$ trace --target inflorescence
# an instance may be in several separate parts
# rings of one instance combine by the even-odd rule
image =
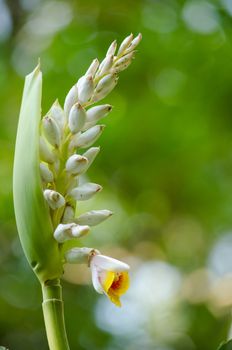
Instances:
[[[111,112],[112,106],[108,104],[100,104],[93,106],[108,95],[118,83],[118,74],[130,65],[135,55],[135,49],[141,40],[141,34],[135,37],[131,34],[123,40],[117,52],[117,41],[112,42],[103,61],[99,63],[98,59],[94,59],[86,72],[69,91],[65,99],[63,109],[57,99],[41,122],[40,151],[40,169],[44,192],[44,197],[48,204],[54,231],[54,237],[61,247],[66,241],[80,238],[88,233],[91,227],[99,224],[112,215],[111,210],[92,210],[76,217],[76,202],[89,199],[102,190],[102,185],[90,182],[79,185],[79,180],[81,175],[87,172],[100,150],[100,147],[91,147],[103,132],[105,126],[97,123]],[[97,292],[106,294],[116,305],[120,306],[120,296],[127,290],[129,283],[128,270],[130,266],[115,259],[101,255],[95,248],[73,248],[65,253],[65,262],[72,263],[86,263],[91,267],[93,284]]]

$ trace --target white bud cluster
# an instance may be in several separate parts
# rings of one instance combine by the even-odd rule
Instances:
[[[99,120],[106,117],[112,110],[112,106],[108,104],[92,105],[106,97],[114,88],[118,81],[118,74],[130,65],[135,55],[135,49],[142,38],[140,34],[134,38],[132,34],[123,40],[117,52],[117,42],[113,41],[107,51],[106,56],[101,63],[97,58],[93,60],[86,72],[72,87],[66,96],[63,109],[57,99],[46,115],[41,120],[41,132],[39,148],[40,154],[40,169],[41,179],[44,189],[44,197],[51,211],[51,218],[54,229],[54,237],[60,245],[67,241],[80,238],[86,235],[91,227],[99,224],[111,216],[112,212],[108,210],[92,210],[76,216],[76,201],[83,201],[88,200],[102,190],[102,185],[90,182],[79,185],[79,176],[85,173],[91,165],[99,152],[101,147],[91,147],[101,135],[105,126],[97,124]],[[99,254],[99,252],[90,248],[80,248],[65,253],[69,260],[82,261],[87,258],[92,251]]]

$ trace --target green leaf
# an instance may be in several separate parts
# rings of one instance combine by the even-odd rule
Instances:
[[[59,247],[53,237],[53,230],[48,207],[43,197],[43,191],[39,168],[39,135],[41,115],[42,81],[42,74],[38,65],[33,72],[26,77],[20,114],[17,135],[15,151],[13,179],[13,190],[15,214],[18,231],[25,254],[31,266],[41,282],[52,279],[59,278],[62,273],[62,268],[61,257]]]
[[[225,342],[219,346],[218,350],[232,350],[232,340],[231,340],[227,342]]]

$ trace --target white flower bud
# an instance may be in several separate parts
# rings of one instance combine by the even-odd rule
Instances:
[[[56,229],[54,233],[54,238],[60,243],[62,243],[68,240],[76,238],[79,238],[85,235],[89,232],[89,226],[84,226],[78,225],[74,223],[71,223],[67,224],[59,224]]]
[[[108,104],[103,105],[95,106],[87,110],[86,117],[86,123],[89,123],[96,122],[107,115],[112,110],[112,106]]]
[[[46,189],[43,194],[44,194],[44,197],[48,203],[49,206],[54,210],[61,207],[65,205],[65,200],[63,196],[59,193],[55,191]]]
[[[75,188],[70,191],[69,195],[75,199],[76,200],[80,201],[87,200],[93,197],[96,193],[101,191],[102,190],[102,186],[99,185],[94,183],[86,183],[82,185]]]
[[[83,127],[85,123],[86,119],[86,112],[84,108],[78,103],[77,103],[72,106],[72,107],[69,114],[68,123],[70,129],[72,133],[76,133],[80,131]]]
[[[93,77],[90,75],[84,75],[84,76],[80,78],[77,85],[78,87],[78,101],[82,104],[86,103],[92,96],[94,91],[94,86]]]
[[[109,56],[114,55],[117,47],[117,42],[118,41],[114,40],[109,47],[107,51],[106,56]]]
[[[82,155],[88,159],[88,163],[86,168],[85,169],[86,172],[87,170],[91,165],[95,159],[100,150],[100,147],[92,147],[86,151],[86,152]]]
[[[93,226],[97,225],[105,220],[111,216],[112,216],[113,213],[111,211],[107,210],[93,210],[88,212],[87,212],[79,216],[75,221],[76,222],[81,225],[86,225]]]
[[[59,147],[61,140],[61,132],[55,120],[52,118],[48,116],[47,116],[42,119],[42,122],[44,134],[47,140],[51,145],[55,147]]]
[[[88,225],[76,225],[72,227],[72,234],[74,238],[79,238],[84,236],[89,233],[89,231],[90,229]]]
[[[65,223],[71,223],[69,222],[73,221],[75,215],[75,211],[74,211],[73,207],[72,207],[69,205],[68,204],[65,208],[64,213],[62,218],[62,222]]]
[[[99,66],[99,62],[97,58],[93,60],[85,75],[89,75],[93,76],[95,75],[97,70]]]
[[[92,127],[101,119],[107,116],[110,111],[112,110],[112,107],[113,106],[105,104],[107,105],[101,105],[93,107],[88,110],[86,114],[86,122],[83,128],[81,129],[84,131]]]
[[[70,144],[70,148],[86,148],[92,145],[100,136],[103,131],[105,126],[103,125],[98,125],[91,127],[91,128],[84,132],[79,135],[79,134],[74,135],[74,136]]]
[[[142,35],[140,32],[132,41],[130,45],[126,50],[125,53],[128,53],[135,49],[142,39]]]
[[[73,86],[68,93],[65,99],[64,106],[64,111],[66,116],[68,116],[71,108],[74,104],[78,102],[78,92],[77,87],[78,86],[74,85]]]
[[[99,254],[101,253],[97,250],[92,248],[83,247],[81,248],[74,248],[70,250],[65,253],[65,259],[67,263],[76,264],[76,263],[83,264],[88,264],[90,255],[93,251],[95,254]]]
[[[54,178],[52,171],[51,171],[45,163],[40,163],[40,171],[41,177],[44,182],[49,183],[53,182]]]
[[[118,56],[120,56],[128,47],[132,41],[133,39],[133,34],[131,34],[125,38],[121,44],[118,51]]]
[[[93,101],[96,102],[102,99],[111,92],[116,85],[118,80],[118,78],[116,74],[109,74],[105,76],[99,81],[99,82],[95,90],[94,94],[92,98]]]
[[[129,62],[131,63],[131,61],[134,56],[135,52],[133,51],[123,56],[115,62],[114,67],[115,68],[119,68],[117,67],[123,66]]]
[[[40,159],[50,164],[54,163],[55,159],[55,157],[51,150],[50,150],[49,146],[46,141],[45,141],[43,137],[40,137],[39,143]]]
[[[66,170],[70,173],[74,175],[81,174],[84,170],[85,172],[85,168],[88,163],[88,159],[86,157],[76,154],[75,154],[68,158],[68,159],[66,163]]]
[[[52,117],[56,122],[62,131],[64,129],[65,123],[65,114],[58,101],[57,99],[53,104],[51,108],[48,113],[48,115]]]
[[[121,65],[114,66],[111,70],[112,73],[117,73],[121,72],[127,68],[132,62],[132,59],[130,60],[125,63],[119,64]]]
[[[105,57],[105,58],[100,65],[98,71],[97,76],[103,75],[107,73],[109,71],[113,64],[113,60],[114,56],[113,55],[109,55]]]

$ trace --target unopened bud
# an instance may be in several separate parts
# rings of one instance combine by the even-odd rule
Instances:
[[[91,75],[84,75],[84,76],[80,78],[77,85],[78,87],[78,101],[82,104],[86,103],[92,96],[94,91],[94,84],[93,79]]]
[[[86,131],[80,134],[75,134],[70,144],[70,148],[86,148],[92,145],[100,136],[103,131],[105,126],[103,125],[95,125]]]
[[[100,151],[100,147],[92,147],[90,148],[82,155],[88,159],[88,163],[85,169],[86,172],[87,170],[91,165]]]
[[[42,119],[42,121],[44,134],[47,140],[51,145],[55,147],[59,147],[61,140],[61,132],[55,120],[52,118],[48,116],[47,116]]]
[[[96,193],[101,191],[102,190],[102,186],[99,185],[94,183],[86,183],[85,185],[79,186],[75,188],[70,191],[69,195],[76,200],[80,201],[87,200],[93,197]]]
[[[54,178],[52,171],[51,171],[45,163],[40,163],[40,171],[41,177],[44,182],[49,183],[53,182]]]
[[[84,170],[85,172],[85,168],[88,163],[88,159],[86,157],[76,154],[75,154],[68,158],[68,159],[66,163],[66,170],[70,173],[74,175],[81,174]]]
[[[62,222],[65,223],[71,223],[69,222],[73,221],[75,214],[73,207],[72,207],[69,205],[68,204],[65,208],[64,213],[62,218]]]
[[[66,116],[68,117],[70,110],[73,105],[78,102],[78,92],[77,87],[78,86],[74,85],[73,86],[68,93],[65,99],[64,106],[64,111]]]
[[[125,53],[128,53],[134,50],[140,42],[142,39],[142,35],[140,32],[132,41],[128,48],[126,49]]]
[[[125,38],[122,42],[119,48],[118,52],[118,56],[121,56],[122,53],[123,55],[123,53],[128,47],[132,41],[133,39],[133,34],[131,34]]]
[[[91,253],[99,254],[101,253],[97,250],[92,248],[83,247],[81,248],[74,248],[70,250],[65,253],[65,259],[67,263],[76,264],[76,263],[83,264],[88,264],[89,262],[89,258]]]
[[[59,224],[56,229],[54,233],[54,238],[60,243],[62,243],[68,240],[76,238],[79,238],[85,235],[89,232],[89,226],[84,226],[78,225],[74,223],[71,223],[67,224]]]
[[[64,129],[65,121],[65,114],[58,101],[57,99],[53,104],[51,108],[48,113],[48,115],[52,117],[56,122],[62,131]]]
[[[104,104],[106,105],[101,105],[93,107],[89,109],[88,109],[86,117],[86,121],[87,123],[96,122],[107,115],[112,110],[112,106],[108,104]]]
[[[127,69],[130,64],[132,63],[132,59],[130,60],[125,63],[119,64],[121,65],[114,66],[111,70],[112,73],[117,73],[121,72],[126,69]]]
[[[131,62],[131,61],[134,56],[135,52],[133,51],[123,56],[115,62],[114,67],[115,68],[119,68],[117,67],[123,66],[129,62]]]
[[[55,157],[46,141],[45,141],[43,137],[40,137],[39,143],[40,159],[50,164],[54,163],[55,159]]]
[[[92,100],[95,102],[96,102],[102,99],[111,92],[116,85],[118,80],[118,78],[116,74],[109,74],[105,76],[99,81],[99,82],[95,90]]]
[[[65,200],[63,196],[59,193],[55,191],[46,189],[43,194],[44,194],[44,197],[48,203],[49,206],[54,210],[61,207],[65,205]]]
[[[114,56],[117,46],[117,42],[118,41],[114,40],[109,47],[107,51],[106,56],[110,56],[112,55]]]
[[[113,64],[113,60],[114,56],[113,55],[109,55],[105,57],[105,58],[100,65],[98,71],[97,76],[103,75],[107,73],[109,71]]]
[[[84,108],[78,103],[77,103],[72,106],[72,107],[69,114],[68,124],[70,129],[72,133],[76,133],[82,129],[85,123],[86,119],[86,112]]]
[[[86,75],[90,75],[94,77],[99,66],[99,62],[97,58],[93,60],[90,66],[86,72]]]
[[[81,225],[86,225],[93,226],[97,225],[105,220],[111,216],[112,216],[113,213],[111,211],[107,210],[93,210],[88,212],[87,212],[79,216],[75,221],[76,222]]]

